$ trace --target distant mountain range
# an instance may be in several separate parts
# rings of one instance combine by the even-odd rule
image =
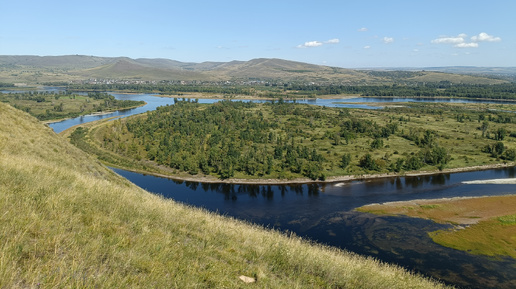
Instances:
[[[0,56],[0,82],[21,83],[38,83],[64,81],[74,81],[92,79],[112,79],[158,81],[162,80],[183,81],[263,81],[286,82],[305,82],[362,85],[448,81],[456,83],[470,83],[487,84],[504,82],[516,76],[516,68],[464,67],[405,68],[375,69],[349,69],[310,64],[280,59],[268,59],[262,58],[245,61],[217,62],[205,62],[199,63],[183,62],[167,59],[133,59],[125,57],[102,57],[78,55],[68,55],[66,56]]]

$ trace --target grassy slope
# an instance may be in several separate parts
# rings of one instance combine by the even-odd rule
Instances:
[[[324,287],[369,288],[429,288],[440,285],[410,274],[400,269],[340,251],[308,244],[296,237],[288,237],[197,209],[187,207],[145,192],[105,168],[28,115],[0,102],[0,233],[0,288],[96,287],[193,288],[235,288],[239,287],[278,288]],[[259,279],[256,284],[247,285],[238,279],[239,275],[255,276]]]

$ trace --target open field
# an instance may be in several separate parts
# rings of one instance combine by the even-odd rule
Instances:
[[[457,198],[430,200],[418,200],[380,204],[373,204],[361,207],[358,211],[382,215],[403,215],[420,218],[430,219],[436,222],[454,224],[455,228],[451,230],[442,230],[429,233],[430,237],[438,244],[471,253],[492,256],[508,256],[516,258],[516,195],[502,196],[467,198]]]

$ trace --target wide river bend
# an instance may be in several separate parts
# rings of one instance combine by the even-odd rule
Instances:
[[[515,185],[467,184],[463,181],[509,178],[516,177],[515,167],[483,171],[413,177],[403,177],[324,184],[282,185],[247,185],[213,184],[178,181],[116,169],[114,171],[146,190],[180,202],[280,230],[288,230],[308,239],[376,258],[386,262],[398,264],[407,268],[461,287],[478,288],[516,288],[516,260],[509,258],[493,258],[473,255],[434,244],[428,236],[428,232],[449,227],[425,220],[403,217],[387,217],[355,212],[355,208],[368,204],[418,199],[514,194]],[[106,114],[80,117],[50,124],[57,133],[75,125],[114,116],[124,117],[152,110],[161,105],[173,105],[173,99],[146,94],[112,94],[119,99],[144,100],[148,104],[138,108]],[[375,109],[379,106],[370,106],[363,103],[424,102],[479,103],[475,101],[450,99],[438,100],[398,98],[358,98],[348,99],[318,99],[302,100],[298,102],[331,107],[350,107]],[[220,100],[214,99],[200,99],[199,103],[212,103]]]

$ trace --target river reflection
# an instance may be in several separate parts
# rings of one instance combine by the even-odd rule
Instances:
[[[112,170],[146,190],[183,203],[281,230],[286,230],[315,241],[349,250],[360,254],[373,256],[387,262],[394,263],[456,285],[477,288],[514,288],[516,284],[516,275],[515,260],[511,258],[492,259],[488,257],[476,256],[437,245],[428,236],[428,232],[450,227],[425,220],[402,217],[385,217],[355,212],[355,208],[371,203],[451,197],[514,194],[514,185],[464,185],[462,181],[513,177],[516,172],[514,168],[462,173],[390,178],[370,180],[358,180],[349,182],[284,185],[234,185],[223,183],[203,183],[180,181],[139,174],[117,169]]]

